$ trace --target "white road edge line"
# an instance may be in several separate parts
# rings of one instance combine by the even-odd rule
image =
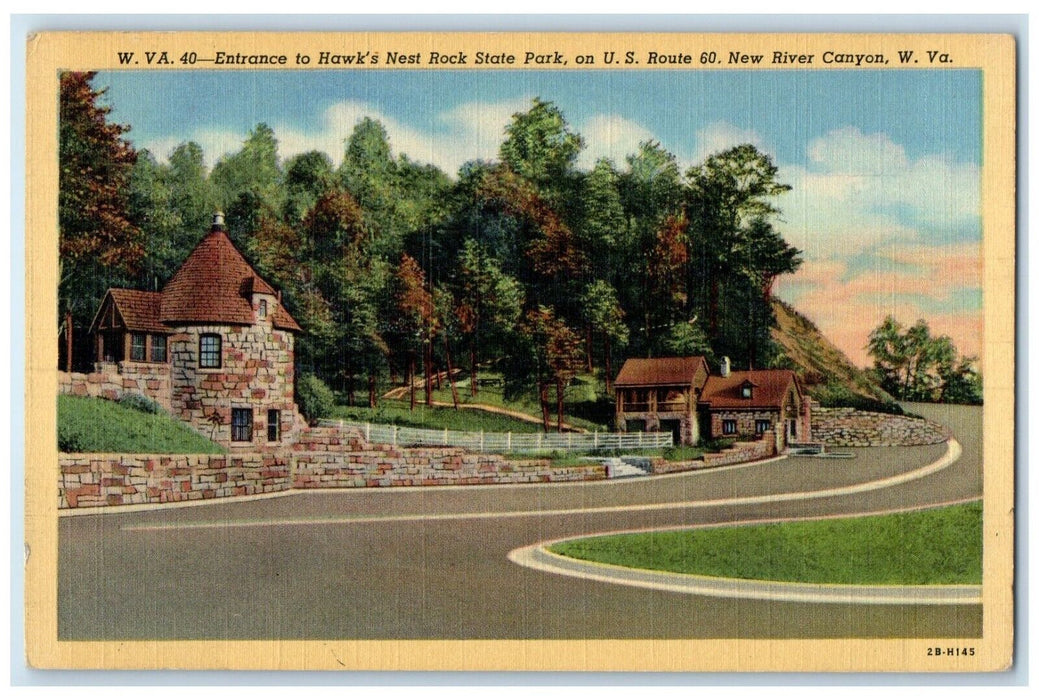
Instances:
[[[977,501],[978,497],[927,505],[923,507],[909,507],[854,514],[736,521],[722,524],[703,524],[680,528],[669,527],[594,533],[542,542],[513,550],[508,555],[508,559],[518,565],[544,572],[606,583],[693,595],[788,602],[850,604],[976,605],[982,603],[982,587],[978,585],[868,585],[800,583],[738,579],[640,569],[576,559],[552,553],[547,548],[557,543],[593,537],[635,533],[673,531],[800,521],[826,520],[910,512]]]
[[[945,455],[932,463],[913,471],[873,481],[816,491],[787,493],[698,501],[682,501],[674,502],[558,509],[517,511],[487,511],[467,513],[419,514],[325,518],[260,519],[187,523],[167,523],[151,525],[125,525],[122,530],[132,532],[215,529],[278,526],[371,524],[396,522],[447,521],[457,520],[507,518],[636,512],[765,504],[849,495],[877,490],[919,479],[941,470],[956,462],[962,453],[962,448],[954,438],[949,438]]]

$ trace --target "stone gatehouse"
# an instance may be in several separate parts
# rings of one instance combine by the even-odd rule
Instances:
[[[88,375],[73,375],[61,383],[62,392],[116,398],[123,392],[142,393],[214,441],[233,450],[279,449],[294,442],[304,424],[294,402],[294,334],[302,330],[282,304],[281,295],[255,272],[226,235],[222,214],[216,214],[211,229],[160,292],[125,289],[109,289],[90,327],[96,370]]]

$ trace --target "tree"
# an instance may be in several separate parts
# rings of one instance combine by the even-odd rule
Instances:
[[[478,389],[477,368],[481,351],[487,356],[497,355],[506,351],[508,341],[522,312],[524,294],[522,286],[513,278],[503,272],[497,259],[490,255],[486,248],[471,239],[467,239],[459,256],[455,285],[457,302],[455,313],[460,333],[468,340],[469,355],[470,387],[472,396],[476,396]]]
[[[583,206],[579,225],[575,227],[577,244],[589,261],[589,268],[615,286],[623,272],[620,265],[622,259],[620,247],[624,242],[627,223],[619,189],[620,177],[611,161],[600,158],[583,182],[581,199]]]
[[[589,285],[582,296],[581,303],[589,329],[589,339],[593,331],[598,333],[602,339],[603,349],[603,362],[606,392],[612,391],[612,353],[614,348],[622,348],[627,344],[629,337],[628,329],[624,322],[624,312],[619,303],[615,289],[605,280],[596,280]],[[590,342],[587,352],[591,368],[591,346]]]
[[[741,249],[746,248],[749,222],[764,221],[780,212],[772,202],[775,197],[792,189],[778,181],[778,169],[769,157],[749,144],[743,144],[711,156],[703,164],[687,171],[688,191],[687,200],[692,248],[698,254],[696,264],[690,267],[689,283],[689,299],[706,299],[706,305],[699,310],[707,315],[709,335],[713,341],[719,338],[719,300],[722,281],[738,268]]]
[[[293,157],[285,165],[285,205],[283,218],[291,226],[299,225],[308,211],[313,208],[320,196],[332,188],[334,181],[334,176],[331,159],[325,154],[318,151],[310,151]]]
[[[874,360],[873,372],[884,389],[900,400],[975,403],[981,401],[981,378],[976,368],[976,357],[960,357],[949,336],[932,336],[927,322],[921,319],[909,328],[905,328],[891,316],[887,316],[881,324],[870,334],[867,348]]]
[[[406,379],[410,397],[410,408],[415,408],[415,379],[416,359],[421,354],[424,360],[426,403],[432,405],[431,368],[432,340],[434,336],[434,309],[432,296],[426,287],[425,273],[414,258],[404,254],[394,276],[394,304],[396,312],[395,328],[397,339],[408,355],[407,375]]]
[[[550,417],[549,387],[555,385],[556,394],[557,431],[562,432],[565,387],[578,371],[582,363],[581,338],[550,308],[541,306],[528,311],[521,325],[520,338],[523,344],[514,355],[517,361],[510,362],[510,371],[507,380],[514,384],[525,384],[534,378],[537,386],[539,403],[542,411],[543,429],[548,433]]]
[[[554,205],[559,205],[572,176],[577,157],[584,144],[583,138],[570,130],[562,113],[554,104],[535,98],[529,111],[515,113],[505,132],[505,139],[500,148],[501,161],[513,172],[530,183]]]
[[[105,90],[96,90],[92,85],[95,73],[68,72],[60,75],[59,152],[59,304],[63,314],[64,344],[59,355],[64,354],[66,370],[73,365],[74,337],[83,333],[106,288],[127,279],[135,273],[144,253],[140,230],[129,217],[129,184],[137,153],[123,137],[130,127],[106,121],[111,108],[100,103]]]
[[[256,228],[263,208],[276,213],[282,212],[284,197],[282,175],[277,153],[278,142],[272,129],[264,123],[259,123],[250,133],[239,151],[220,159],[214,167],[210,177],[219,204],[227,212],[228,234],[239,247],[244,247],[246,239]]]

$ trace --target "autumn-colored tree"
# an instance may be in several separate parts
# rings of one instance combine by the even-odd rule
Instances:
[[[404,254],[394,276],[394,305],[397,313],[394,325],[395,335],[407,354],[408,360],[406,380],[410,397],[410,408],[415,409],[415,376],[416,360],[419,354],[424,358],[426,403],[432,405],[431,360],[433,332],[435,328],[435,315],[432,295],[426,287],[425,273],[415,259]]]
[[[557,431],[562,432],[563,428],[565,387],[581,368],[583,361],[581,336],[565,324],[551,308],[540,306],[528,311],[520,327],[525,348],[519,349],[517,354],[526,362],[512,363],[513,371],[519,369],[523,371],[525,379],[535,379],[538,390],[538,397],[542,413],[543,429],[548,433],[550,420],[549,387],[554,385],[556,394]]]
[[[72,369],[75,336],[83,333],[110,282],[133,275],[141,261],[144,250],[139,229],[129,217],[129,183],[137,153],[123,137],[130,127],[108,122],[109,107],[100,103],[105,91],[93,88],[94,72],[67,72],[60,75],[59,154],[59,305],[63,313],[64,345],[59,355],[64,355],[66,369]]]

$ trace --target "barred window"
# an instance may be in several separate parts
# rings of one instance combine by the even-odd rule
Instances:
[[[755,432],[758,434],[763,434],[767,432],[771,429],[771,420],[756,420],[755,425]]]
[[[203,368],[220,368],[222,365],[221,338],[218,334],[203,334],[200,339],[199,360],[199,366]]]
[[[253,410],[249,408],[232,408],[232,431],[231,440],[237,442],[248,442],[252,441]]]
[[[166,363],[166,337],[162,335],[152,335],[151,356],[151,362],[158,363]]]
[[[146,358],[146,334],[140,333],[131,333],[131,338],[130,359],[134,361],[144,361]]]
[[[726,419],[722,421],[722,435],[732,435],[736,434],[737,430],[737,424],[736,420],[732,419]]]

